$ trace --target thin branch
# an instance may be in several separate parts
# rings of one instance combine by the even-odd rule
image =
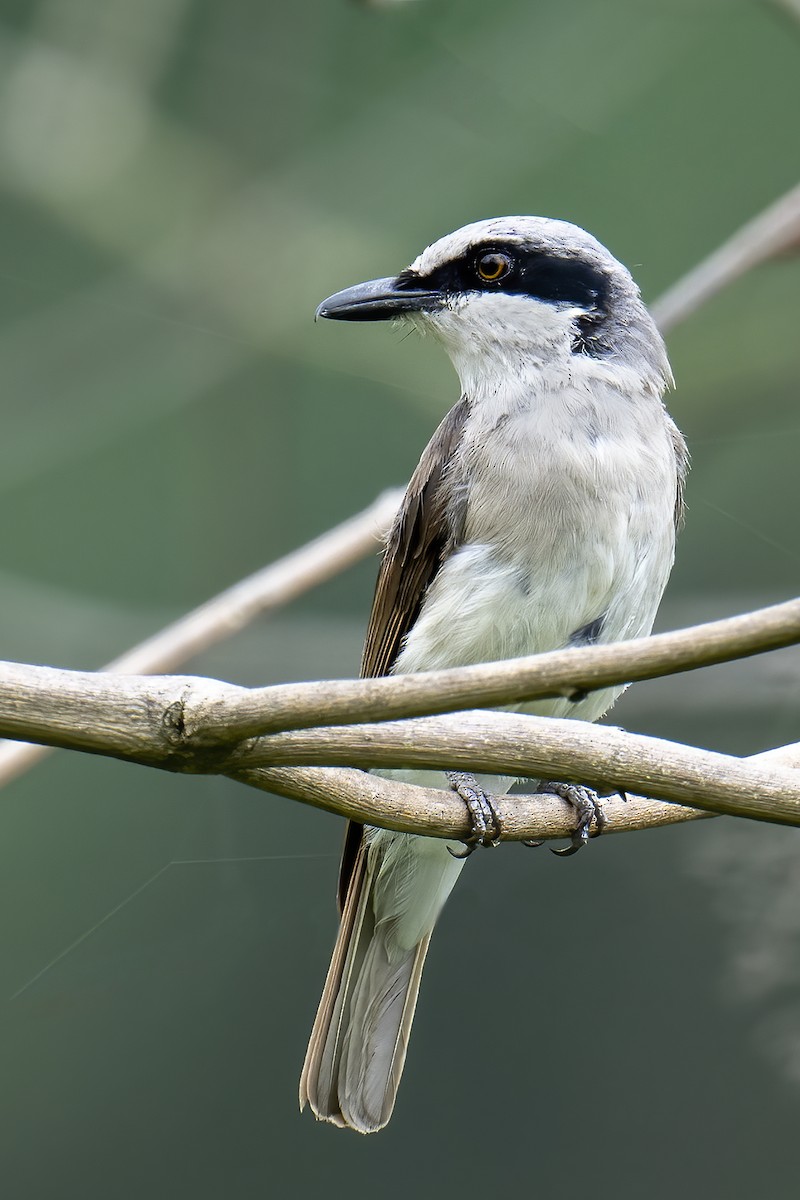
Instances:
[[[453,792],[384,779],[351,768],[264,768],[232,773],[230,777],[249,786],[355,820],[405,832],[461,840],[469,833],[465,805]],[[575,827],[575,815],[569,805],[557,796],[538,794],[493,797],[493,805],[501,823],[504,841],[545,840],[568,837]],[[605,830],[610,833],[631,832],[712,817],[716,814],[628,794],[627,801],[616,795],[603,800]]]
[[[102,670],[130,674],[146,674],[169,671],[214,644],[241,630],[255,619],[289,603],[312,588],[330,579],[378,548],[402,499],[403,490],[394,489],[382,493],[370,506],[299,549],[230,587],[188,614],[111,662]]]
[[[366,509],[299,549],[228,588],[199,607],[110,662],[102,671],[143,674],[170,670],[203,650],[240,630],[257,617],[271,612],[347,568],[377,548],[396,511],[402,497],[402,490],[390,490],[383,493]],[[46,746],[8,742],[0,745],[0,788],[50,752]]]
[[[366,823],[407,832],[460,839],[468,832],[464,808],[454,793],[384,779],[347,768],[262,768],[230,775],[248,785]],[[569,836],[574,827],[574,814],[567,803],[553,796],[515,794],[493,798],[505,840],[545,840]],[[714,817],[714,813],[628,794],[626,799],[613,795],[603,800],[606,833],[634,832]],[[800,742],[755,755],[743,761],[753,765],[778,765],[800,771]]]
[[[618,788],[701,809],[800,825],[800,775],[765,763],[756,768],[734,758],[575,720],[559,720],[506,712],[476,711],[378,724],[345,725],[293,731],[248,740],[233,748],[217,744],[202,746],[188,738],[184,717],[188,693],[198,708],[205,702],[223,723],[225,702],[236,699],[244,690],[217,681],[167,676],[160,677],[93,675],[10,663],[0,677],[0,717],[4,731],[64,747],[99,753],[173,771],[234,774],[265,766],[423,767],[437,769],[462,766],[471,770],[534,778],[572,779],[603,789]],[[420,815],[416,807],[409,821],[416,823]]]
[[[766,0],[769,6],[775,9],[779,10],[779,15],[791,19],[796,29],[800,19],[800,0]]]
[[[183,703],[187,691],[202,686],[211,703],[218,704],[225,695],[235,698],[241,690],[234,686],[186,677],[112,677],[9,664],[0,673],[0,704],[5,732],[42,737],[49,745],[100,753],[171,769],[191,769],[186,754],[180,750]],[[382,779],[354,769],[326,768],[242,768],[228,772],[230,777],[248,785],[354,819],[403,830],[458,838],[465,833],[464,806],[453,793]],[[554,798],[518,797],[499,799],[506,837],[553,838],[567,835],[571,818],[568,806]],[[618,811],[616,804],[607,810],[615,831],[652,827],[711,815],[670,804],[638,799]],[[34,718],[31,709],[43,703],[50,716]]]
[[[800,245],[800,185],[797,185],[741,228],[720,247],[668,289],[651,307],[652,314],[663,333],[673,329],[710,299],[750,270],[770,260],[797,250]]]
[[[266,736],[243,747],[234,760],[239,767],[290,765],[346,765],[364,768],[457,768],[513,776],[577,781],[602,790],[620,789],[709,811],[800,826],[800,774],[767,764],[756,768],[733,757],[576,720],[564,720],[511,713],[474,711],[451,716],[419,718],[406,721],[312,729]]]
[[[235,741],[269,732],[313,726],[394,719],[564,696],[572,698],[603,687],[670,675],[749,656],[800,642],[800,598],[730,618],[645,638],[598,646],[582,647],[454,669],[371,679],[324,681],[245,690],[219,698],[225,713],[208,706],[202,691],[197,706],[188,692],[183,715],[187,738],[202,746]]]
[[[800,599],[734,617],[654,636],[442,671],[342,681],[318,681],[253,689],[193,676],[153,676],[69,671],[17,663],[0,663],[0,735],[52,744],[65,746],[141,758],[161,738],[165,739],[156,758],[184,759],[188,769],[204,770],[203,763],[222,761],[240,742],[275,731],[388,720],[564,696],[576,699],[589,691],[628,681],[665,676],[800,642]]]

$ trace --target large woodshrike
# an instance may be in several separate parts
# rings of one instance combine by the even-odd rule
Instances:
[[[535,217],[507,217],[473,223],[433,243],[401,274],[348,288],[321,303],[318,316],[348,320],[406,319],[441,340],[461,380],[462,396],[435,431],[411,479],[382,560],[363,656],[362,675],[421,671],[519,656],[564,647],[648,635],[672,566],[687,458],[684,441],[661,403],[672,378],[664,345],[627,269],[590,235],[567,222]],[[366,1133],[383,1128],[391,1115],[403,1067],[424,962],[434,924],[463,866],[463,850],[446,842],[350,824],[340,876],[341,925],[304,1065],[299,1094],[319,1118]],[[489,796],[507,792],[512,779],[411,771],[393,774],[432,786],[454,786],[473,812],[474,840],[487,844],[499,837]],[[537,714],[597,720],[624,689],[615,686],[573,701],[556,698],[519,707]],[[572,849],[583,845],[592,815],[586,789],[548,782],[539,787],[570,799],[579,814]]]

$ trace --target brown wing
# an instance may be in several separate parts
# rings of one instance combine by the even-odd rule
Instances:
[[[686,479],[690,463],[690,458],[688,448],[682,435],[676,426],[669,420],[670,430],[676,460],[677,480],[676,501],[674,517],[676,530],[680,530],[683,524],[685,508],[684,494]]]
[[[461,539],[466,506],[466,494],[457,494],[454,486],[442,487],[455,451],[460,442],[469,408],[468,398],[462,397],[444,418],[428,444],[412,477],[388,539],[378,576],[362,659],[361,677],[374,677],[389,674],[402,647],[403,640],[416,621],[426,592],[444,560]],[[347,829],[339,878],[339,902],[342,909],[361,840],[362,825],[350,821]]]

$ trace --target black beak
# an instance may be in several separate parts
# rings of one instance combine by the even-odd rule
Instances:
[[[442,301],[441,293],[428,289],[414,289],[394,278],[384,278],[359,284],[334,294],[321,303],[316,312],[316,318],[324,318],[355,321],[384,320],[395,318],[407,313],[430,310],[439,306]]]

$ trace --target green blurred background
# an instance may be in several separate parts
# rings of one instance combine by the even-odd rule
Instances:
[[[314,306],[334,289],[405,266],[427,242],[473,218],[516,212],[557,215],[588,227],[631,267],[650,300],[799,178],[800,26],[781,5],[749,0],[427,0],[374,7],[339,0],[0,0],[1,657],[77,667],[95,667],[221,588],[364,506],[385,486],[403,483],[458,384],[438,348],[384,327],[313,326]],[[397,1111],[387,1131],[367,1141],[297,1116],[296,1082],[335,930],[333,895],[341,830],[338,819],[217,780],[174,776],[62,752],[11,785],[0,796],[0,1187],[8,1199],[176,1197],[512,1195],[619,1198],[797,1196],[796,1133],[800,1109],[800,843],[798,831],[721,821],[599,842],[574,862],[512,846],[472,859],[436,933]],[[669,337],[678,390],[670,404],[693,449],[688,520],[659,627],[728,614],[793,595],[798,571],[798,263],[760,268]],[[742,754],[797,739],[800,655],[790,652],[631,690],[612,718],[630,728]],[[247,684],[354,674],[376,566],[370,561],[186,667]]]

